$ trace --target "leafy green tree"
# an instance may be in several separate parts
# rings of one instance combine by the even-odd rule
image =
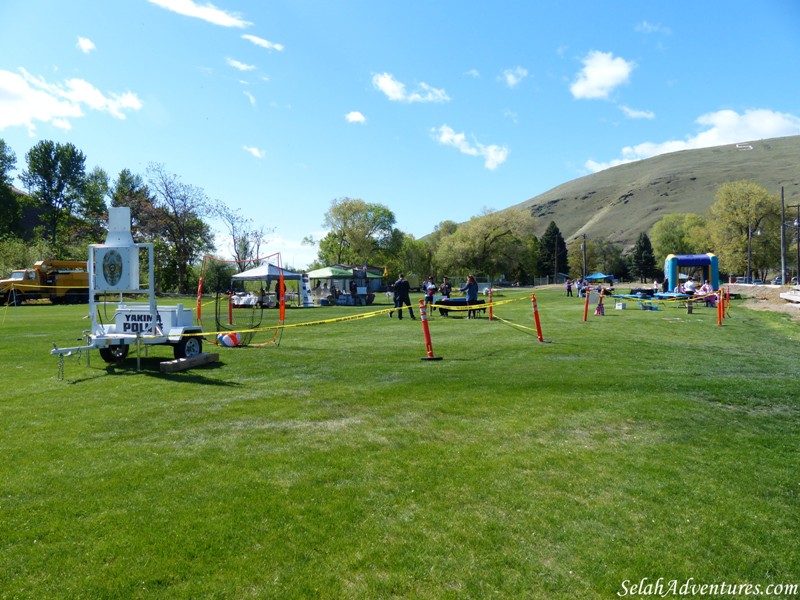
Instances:
[[[555,222],[551,221],[544,233],[539,240],[538,255],[538,273],[540,276],[551,275],[555,278],[559,272],[565,272],[569,268],[568,261],[568,254],[565,240]]]
[[[740,180],[723,184],[717,190],[714,204],[710,207],[707,217],[707,235],[719,259],[721,272],[746,272],[749,249],[751,260],[751,269],[755,272],[764,272],[780,262],[780,201],[761,186],[751,181]]]
[[[597,243],[597,266],[599,270],[606,274],[613,275],[618,280],[624,280],[629,278],[628,262],[625,257],[621,245],[607,240],[603,240]]]
[[[203,219],[209,214],[209,202],[204,191],[200,188],[181,182],[177,175],[167,172],[163,165],[153,163],[148,168],[149,188],[153,194],[154,202],[153,223],[157,225],[160,231],[160,240],[165,248],[159,249],[160,282],[168,288],[176,287],[179,293],[190,293],[197,283],[189,279],[190,266],[206,253],[214,249],[212,229]],[[169,280],[172,272],[175,276],[175,281]]]
[[[30,267],[37,261],[52,258],[54,254],[46,241],[40,239],[33,241],[27,241],[16,237],[8,236],[0,239],[0,278],[6,278],[12,270]]]
[[[669,254],[689,254],[708,251],[698,246],[698,242],[702,242],[703,237],[702,232],[705,225],[705,219],[700,215],[692,213],[674,213],[664,217],[653,225],[649,234],[657,264],[662,264]]]
[[[634,247],[629,255],[630,272],[633,277],[638,277],[640,282],[644,283],[647,279],[655,276],[657,272],[657,267],[652,245],[650,240],[645,232],[641,232]]]
[[[511,274],[526,273],[530,266],[531,253],[535,247],[535,220],[527,210],[520,209],[497,212],[488,211],[459,226],[452,235],[443,238],[435,253],[435,262],[450,273],[473,271],[486,274],[495,279],[501,274]]]
[[[106,199],[110,191],[109,178],[106,172],[99,167],[95,167],[86,177],[83,196],[80,200],[74,219],[73,238],[74,242],[84,245],[91,243],[100,243],[105,239],[106,228],[104,223],[108,216],[108,208],[106,204]]]
[[[568,251],[568,256],[569,274],[574,277],[584,276],[584,255],[586,259],[586,270],[585,274],[588,275],[599,270],[597,266],[598,262],[597,258],[598,254],[597,243],[590,239],[586,239],[580,237],[575,239],[569,244]]]
[[[0,236],[19,233],[22,215],[21,204],[17,196],[13,191],[13,173],[16,169],[16,155],[3,139],[0,139]]]
[[[344,197],[332,201],[331,207],[325,214],[323,225],[329,232],[319,243],[318,259],[325,264],[358,264],[369,261],[384,248],[391,244],[395,219],[394,215],[384,204],[368,203],[363,200]]]
[[[129,207],[131,214],[131,229],[134,240],[141,242],[152,242],[159,234],[158,222],[155,209],[155,200],[142,176],[133,173],[128,169],[123,169],[119,174],[115,182],[110,186],[111,206],[118,207]]]
[[[85,155],[71,143],[61,144],[45,140],[36,144],[26,155],[28,168],[22,172],[21,179],[26,188],[43,210],[48,239],[53,247],[59,248],[59,233],[72,217],[76,207],[83,195],[85,183]]]
[[[204,291],[212,293],[224,292],[230,288],[232,277],[237,273],[237,269],[232,263],[219,260],[205,260],[205,272],[203,276],[203,287]]]

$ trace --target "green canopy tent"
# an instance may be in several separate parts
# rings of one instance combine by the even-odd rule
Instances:
[[[325,299],[329,296],[328,291],[328,283],[340,292],[348,293],[350,281],[356,281],[358,288],[363,288],[359,295],[362,299],[369,298],[368,304],[374,295],[370,293],[368,280],[382,279],[382,276],[367,271],[365,279],[363,269],[346,265],[333,265],[314,270],[307,273],[312,286],[312,294],[318,299]],[[320,280],[327,280],[325,287],[320,287]]]

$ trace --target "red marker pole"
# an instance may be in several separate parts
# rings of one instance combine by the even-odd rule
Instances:
[[[419,299],[419,307],[427,355],[426,357],[422,357],[421,360],[442,360],[442,357],[435,357],[433,353],[431,339],[428,322],[426,308],[424,299]]]
[[[722,297],[722,290],[719,290],[718,294],[718,300],[716,304],[717,306],[717,316],[718,326],[722,326],[723,310],[724,301]]]
[[[492,290],[490,287],[488,291],[489,307],[489,320],[492,321],[493,319],[493,308],[492,303],[493,301]]]
[[[232,295],[230,292],[228,295],[228,299],[229,303],[228,307],[229,325],[233,325],[233,306]]]
[[[282,273],[279,276],[279,320],[283,323],[285,320],[285,288],[284,277]]]
[[[534,294],[532,292],[531,300],[532,298],[532,305],[534,317],[537,333],[538,341],[544,343],[540,321],[537,302]]]

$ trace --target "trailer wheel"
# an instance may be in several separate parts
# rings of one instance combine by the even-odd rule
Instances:
[[[105,362],[110,363],[120,362],[127,357],[129,349],[129,345],[118,345],[114,346],[111,346],[99,349],[100,356]]]
[[[189,358],[197,355],[202,352],[202,340],[197,336],[183,336],[180,341],[173,346],[174,354],[175,359]]]

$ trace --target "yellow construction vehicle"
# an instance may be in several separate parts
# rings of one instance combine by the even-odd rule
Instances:
[[[88,303],[89,276],[86,261],[58,260],[45,260],[36,262],[33,268],[12,271],[9,278],[0,280],[0,305],[19,305],[28,300],[48,299],[54,304],[65,304]]]

